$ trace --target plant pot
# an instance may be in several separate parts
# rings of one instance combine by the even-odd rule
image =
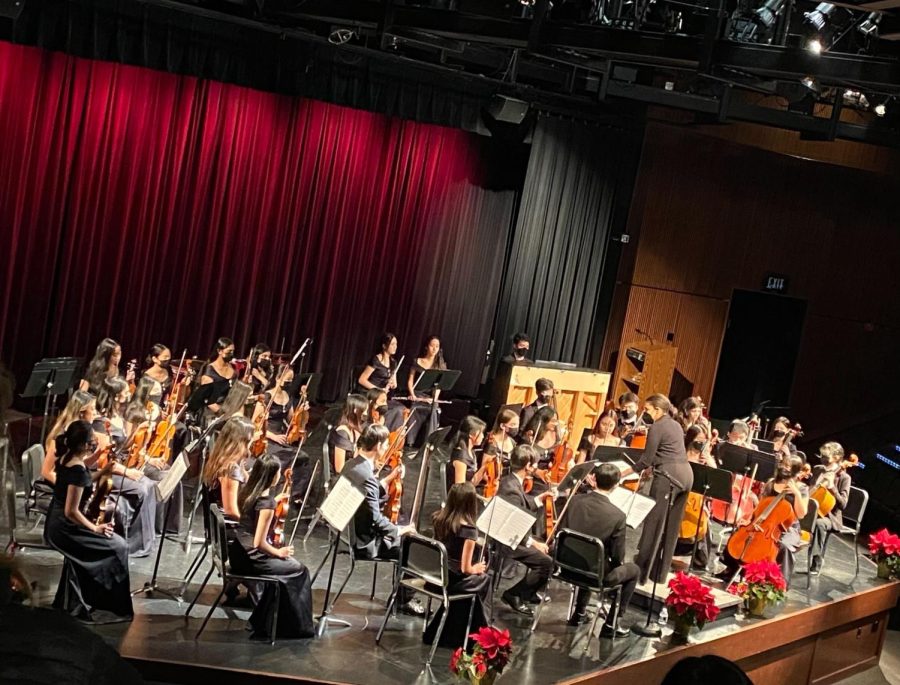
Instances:
[[[478,676],[470,673],[469,676],[469,682],[473,685],[493,685],[494,682],[498,675],[497,672],[489,670],[485,675],[479,678]]]
[[[890,579],[891,575],[891,565],[885,560],[880,560],[877,565],[877,577],[883,579]]]
[[[747,600],[747,608],[749,615],[757,617],[764,617],[768,604],[768,599],[752,596]]]
[[[670,641],[673,644],[687,644],[689,641],[689,637],[693,624],[689,619],[677,617],[674,620],[674,629]]]

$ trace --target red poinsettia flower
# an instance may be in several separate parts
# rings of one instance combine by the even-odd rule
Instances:
[[[457,667],[460,659],[463,653],[462,647],[455,649],[452,655],[450,661],[449,665],[449,669],[452,673],[457,674],[458,672]]]
[[[869,540],[869,552],[878,559],[889,556],[900,554],[900,537],[890,532],[886,528],[870,535]]]

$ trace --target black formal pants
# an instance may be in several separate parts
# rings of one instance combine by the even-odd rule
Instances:
[[[618,585],[622,585],[618,616],[625,611],[632,597],[640,575],[640,569],[635,563],[627,562],[608,572],[604,579],[604,586],[611,587]],[[580,589],[576,595],[575,610],[576,615],[584,614],[591,594],[588,590]],[[607,618],[606,623],[612,626],[613,611]]]
[[[512,595],[525,599],[531,597],[546,586],[553,569],[553,562],[550,556],[534,548],[521,545],[514,550],[504,555],[524,565],[527,571],[523,579],[518,582],[507,591]]]

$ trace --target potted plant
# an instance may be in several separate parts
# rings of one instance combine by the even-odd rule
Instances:
[[[674,630],[672,640],[676,642],[686,643],[691,628],[696,625],[700,630],[707,622],[715,620],[720,610],[716,605],[710,588],[702,583],[698,577],[679,571],[668,584],[669,592],[665,602],[674,615]]]
[[[474,685],[491,685],[508,664],[512,649],[512,643],[508,630],[500,630],[492,626],[486,626],[469,636],[475,644],[470,654],[459,647],[452,655],[449,666],[451,672],[455,674],[459,680],[467,680]]]
[[[743,581],[729,588],[729,592],[743,598],[745,607],[750,615],[759,617],[763,616],[766,609],[771,603],[783,601],[786,594],[786,582],[778,564],[768,560],[761,560],[743,565]]]
[[[878,564],[877,577],[887,579],[897,575],[900,570],[900,536],[890,533],[886,528],[869,535],[869,550],[873,560]]]

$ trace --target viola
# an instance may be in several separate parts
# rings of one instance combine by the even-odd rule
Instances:
[[[174,416],[169,416],[158,423],[153,438],[147,451],[148,458],[162,459],[168,463],[171,461],[171,441],[174,436],[178,421],[187,409],[187,405],[183,405],[180,409]]]
[[[110,471],[107,475],[97,480],[91,495],[84,505],[83,512],[86,518],[98,525],[105,521],[108,498],[113,488],[112,472]],[[115,460],[116,456],[113,452],[114,448],[112,440],[97,452],[95,463],[100,471],[106,470],[110,463]],[[108,436],[111,431],[111,423],[108,418],[104,420]]]
[[[762,560],[775,561],[778,552],[781,535],[797,520],[793,507],[785,498],[789,491],[786,487],[780,494],[762,498],[757,506],[751,523],[740,527],[732,534],[727,545],[727,549],[732,558],[743,563],[749,563]]]
[[[555,449],[551,466],[548,473],[549,481],[556,484],[560,483],[568,472],[573,459],[573,449],[565,442],[573,427],[573,419],[570,418],[567,427],[559,437],[559,443]]]

